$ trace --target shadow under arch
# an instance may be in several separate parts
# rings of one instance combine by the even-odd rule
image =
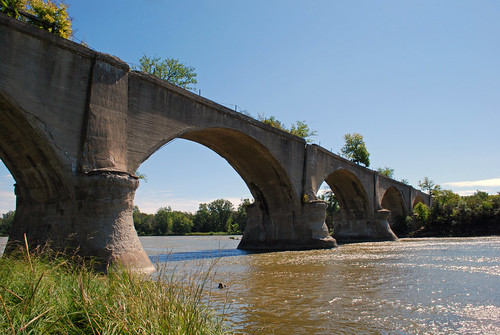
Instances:
[[[382,199],[381,204],[383,208],[391,211],[391,216],[387,219],[391,227],[395,224],[400,220],[408,215],[408,211],[406,208],[404,200],[402,194],[396,187],[392,186],[386,190]]]
[[[366,218],[369,214],[369,204],[368,197],[360,180],[351,172],[345,169],[339,169],[326,177],[324,181],[328,184],[335,195],[339,204],[340,210],[343,220],[349,219],[349,218],[357,220]]]
[[[387,221],[388,211],[380,210],[375,212],[361,180],[353,173],[345,169],[341,168],[328,175],[324,180],[330,187],[337,199],[340,209],[340,214],[336,219],[333,226],[333,232],[332,236],[340,243],[393,240],[398,239],[391,230]]]
[[[277,246],[275,242],[279,240],[292,240],[294,236],[301,234],[300,225],[294,225],[296,218],[302,213],[296,213],[297,208],[301,208],[300,192],[285,169],[267,148],[255,138],[241,131],[217,126],[204,128],[189,129],[161,141],[156,145],[141,162],[141,164],[164,145],[176,138],[180,138],[198,143],[212,150],[227,161],[243,180],[249,189],[254,199],[254,203],[247,207],[248,220],[244,234],[239,248],[246,249],[253,249],[256,244],[254,240],[258,239],[259,249],[267,248],[272,249],[290,249],[290,246]]]
[[[69,196],[68,180],[65,176],[60,161],[46,136],[36,129],[24,115],[22,109],[0,92],[0,157],[16,182],[15,188],[16,200],[16,212],[6,252],[10,251],[16,242],[23,241],[25,233],[30,245],[37,245],[46,241],[46,237],[50,234],[50,226],[45,223],[46,218],[40,217],[40,213],[49,211],[46,204],[54,204]],[[53,225],[57,225],[58,210],[65,210],[62,208],[54,208]],[[30,121],[36,124],[36,119]]]

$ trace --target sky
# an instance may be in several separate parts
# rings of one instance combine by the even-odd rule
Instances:
[[[370,157],[370,168],[393,167],[395,179],[407,179],[414,187],[426,176],[444,188],[465,195],[480,190],[495,194],[500,190],[500,2],[480,0],[461,1],[345,0],[240,0],[144,0],[67,0],[76,38],[98,51],[114,55],[134,66],[143,55],[175,58],[196,69],[198,83],[195,88],[202,96],[231,108],[255,115],[274,116],[288,125],[298,120],[304,121],[319,134],[312,141],[334,152],[339,152],[344,143],[344,134],[356,132],[363,135]],[[241,198],[252,198],[243,181],[225,160],[201,145],[179,139],[169,143],[149,158],[139,169],[149,180],[141,182],[134,202],[144,212],[154,213],[159,207],[170,206],[175,210],[196,211],[199,203],[225,198],[237,204]],[[14,181],[5,167],[0,163],[0,214],[15,208]]]

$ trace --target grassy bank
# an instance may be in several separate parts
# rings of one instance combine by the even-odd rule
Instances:
[[[164,273],[159,273],[154,280],[143,275],[131,273],[123,269],[111,269],[107,275],[97,273],[79,261],[68,261],[67,257],[32,256],[25,252],[21,255],[0,258],[0,334],[225,334],[223,320],[202,304],[204,284],[199,282],[186,285],[178,283]]]

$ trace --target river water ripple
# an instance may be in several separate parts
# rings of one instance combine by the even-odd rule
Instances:
[[[249,254],[235,248],[239,241],[219,236],[215,237],[191,237],[141,238],[148,254],[155,260],[159,254],[160,265],[175,270],[180,277],[199,271],[201,265],[216,262],[208,287],[211,291],[211,306],[221,310],[225,307],[225,313],[235,330],[250,334],[479,334],[500,334],[500,237],[460,238],[404,239],[394,242],[365,243],[342,245],[337,249]],[[217,289],[218,282],[224,282],[228,287],[222,291]]]
[[[147,253],[158,266],[186,281],[193,276],[203,277],[205,271],[211,271],[206,286],[207,301],[213,309],[223,312],[235,331],[247,334],[494,334],[500,334],[500,237],[404,239],[394,242],[363,243],[342,245],[335,249],[268,253],[249,253],[236,249],[239,241],[225,236],[187,237],[140,237],[141,241]],[[227,289],[217,289],[218,282],[226,283]],[[0,248],[6,240],[0,238]]]

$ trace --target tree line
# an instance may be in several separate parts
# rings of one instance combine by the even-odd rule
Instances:
[[[247,219],[246,207],[251,204],[249,199],[244,199],[236,209],[230,201],[223,199],[218,199],[208,203],[203,203],[199,205],[199,209],[194,213],[177,211],[172,210],[171,207],[162,207],[154,214],[142,213],[137,206],[134,207],[133,216],[134,225],[139,235],[163,236],[166,235],[180,235],[192,233],[209,233],[222,232],[232,234],[240,234],[244,231]]]
[[[419,202],[414,208],[412,216],[401,219],[392,230],[398,231],[398,236],[419,237],[484,236],[493,235],[500,235],[500,192],[495,195],[491,195],[486,192],[478,191],[471,195],[465,196],[461,196],[449,190],[445,190],[426,177],[423,181],[419,181],[419,185],[423,191],[428,192],[432,198],[431,207]]]

